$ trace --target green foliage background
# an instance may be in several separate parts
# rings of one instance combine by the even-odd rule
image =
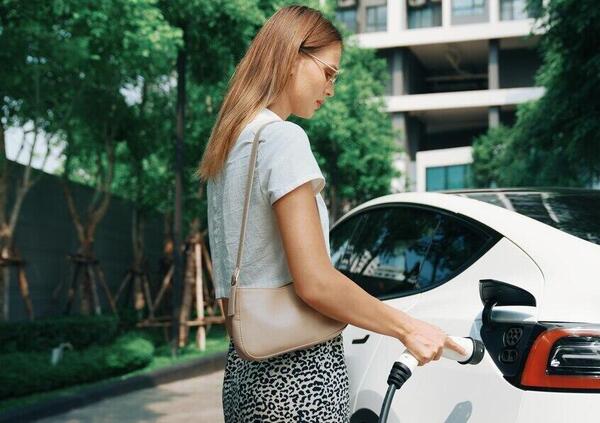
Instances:
[[[94,187],[106,179],[109,154],[115,154],[115,167],[109,189],[112,193],[131,200],[142,210],[152,209],[167,213],[172,210],[174,198],[174,162],[177,54],[184,49],[187,59],[184,165],[184,218],[187,225],[197,216],[204,222],[206,206],[202,188],[193,174],[200,160],[230,77],[254,36],[268,17],[281,7],[296,2],[268,0],[73,0],[33,1],[0,0],[0,77],[2,94],[2,129],[33,122],[54,143],[65,142],[63,174],[66,178]],[[336,88],[336,96],[309,121],[298,122],[306,128],[327,180],[326,198],[335,216],[344,204],[353,204],[389,191],[391,178],[397,174],[392,165],[394,146],[391,122],[381,102],[371,97],[382,94],[386,76],[384,62],[371,51],[346,43],[342,64],[344,72]],[[335,1],[322,5],[323,14],[334,20]],[[320,8],[320,1],[304,1],[308,6]]]
[[[545,94],[539,100],[518,106],[516,124],[512,128],[502,127],[494,128],[474,142],[474,178],[477,186],[547,186],[551,185],[581,187],[591,186],[600,180],[600,54],[600,9],[597,2],[590,0],[550,0],[545,7],[540,2],[530,1],[529,6],[536,16],[541,16],[538,21],[545,31],[541,38],[543,64],[537,75],[537,85],[545,86]]]

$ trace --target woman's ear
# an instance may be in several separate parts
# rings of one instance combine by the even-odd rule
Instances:
[[[294,62],[290,76],[292,76],[296,74],[300,65],[300,61],[301,59],[300,54],[298,54]]]

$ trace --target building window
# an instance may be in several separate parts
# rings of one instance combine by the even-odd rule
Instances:
[[[367,15],[367,19],[366,32],[378,32],[387,30],[387,5],[382,5],[380,6],[374,6],[366,8]]]
[[[471,164],[464,164],[462,165],[457,165],[434,167],[428,167],[426,170],[426,191],[432,191],[454,189],[468,188],[472,186],[471,177]]]
[[[501,6],[500,14],[502,20],[515,20],[526,19],[529,17],[526,9],[527,0],[501,0],[500,8]]]
[[[452,0],[452,12],[453,16],[473,16],[484,15],[486,11],[486,7],[485,0]]]
[[[337,19],[345,25],[347,29],[353,33],[357,33],[357,13],[356,9],[340,9],[336,11],[336,15]]]
[[[441,0],[407,0],[408,29],[416,28],[433,27],[442,25],[442,15]]]

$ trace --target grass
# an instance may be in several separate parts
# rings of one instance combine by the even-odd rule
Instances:
[[[31,405],[62,397],[67,397],[71,395],[76,394],[86,388],[94,386],[102,386],[118,380],[125,380],[134,376],[141,375],[177,364],[186,362],[201,357],[210,355],[214,353],[227,351],[230,339],[226,337],[224,325],[213,325],[206,337],[206,347],[205,351],[200,351],[195,344],[195,330],[190,330],[190,343],[184,347],[179,349],[177,357],[173,358],[171,354],[171,350],[169,345],[157,340],[156,336],[154,336],[155,351],[153,360],[144,368],[123,375],[112,377],[91,383],[76,385],[66,388],[41,393],[37,393],[29,396],[8,399],[0,402],[0,413],[7,410]]]

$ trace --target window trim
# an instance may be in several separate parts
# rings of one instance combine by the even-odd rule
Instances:
[[[445,190],[458,189],[464,189],[468,187],[473,185],[473,163],[461,163],[457,164],[425,166],[425,192],[437,192]],[[462,166],[463,170],[463,181],[466,187],[462,188],[448,188],[449,176],[450,168],[457,168]],[[436,189],[430,190],[428,184],[430,180],[429,174],[430,170],[435,170],[433,169],[439,170],[439,169],[443,170],[443,177],[444,187],[440,189]]]
[[[469,268],[503,238],[503,235],[484,224],[462,214],[453,212],[445,209],[433,206],[410,202],[395,202],[391,203],[386,203],[369,206],[353,214],[344,216],[344,218],[337,221],[331,228],[329,234],[330,240],[334,231],[338,226],[350,218],[359,216],[364,220],[365,214],[371,211],[381,209],[402,208],[419,209],[441,214],[448,217],[455,219],[478,232],[488,235],[489,238],[472,257],[439,282],[418,290],[409,291],[402,293],[377,296],[378,299],[384,301],[416,295],[424,293],[443,285],[452,280]],[[336,268],[337,270],[356,283],[347,273]],[[362,227],[357,236],[362,235]]]
[[[369,33],[386,32],[388,27],[387,5],[380,4],[378,5],[374,5],[366,6],[365,11],[365,19],[364,32]],[[380,23],[377,19],[377,12],[380,10],[385,10],[385,21]],[[375,25],[370,27],[369,22],[369,10],[374,11],[375,19]]]
[[[336,9],[336,19],[345,25],[346,29],[354,34],[358,33],[358,11],[356,7],[355,6],[353,7],[348,7],[340,8]],[[349,27],[345,21],[341,19],[341,15],[338,15],[338,13],[343,14],[349,12],[354,12],[354,18],[352,24],[352,28]]]
[[[433,2],[430,0],[420,6],[411,6],[407,2],[406,7],[406,25],[408,30],[416,29],[433,28],[441,27],[443,25],[442,20],[442,7],[441,2]],[[423,26],[411,26],[411,14],[414,16],[424,12],[424,10],[430,10],[432,18],[432,22],[435,14],[434,10],[438,11],[436,10],[439,9],[440,22],[438,24]]]
[[[525,17],[515,17],[515,0],[499,0],[499,17],[500,21],[519,21],[529,19],[531,18],[527,9],[527,0],[524,1],[524,9],[520,12],[524,13]],[[510,4],[510,19],[503,15],[504,8],[506,4]]]
[[[487,0],[482,0],[482,6],[476,6],[475,3],[476,0],[471,0],[471,7],[467,8],[468,7],[459,7],[455,6],[454,1],[451,2],[451,13],[453,17],[472,16],[484,16],[486,12],[486,6],[488,6]],[[462,13],[456,14],[455,11],[472,11],[469,13]],[[481,8],[482,12],[478,13],[473,13],[473,11]]]

